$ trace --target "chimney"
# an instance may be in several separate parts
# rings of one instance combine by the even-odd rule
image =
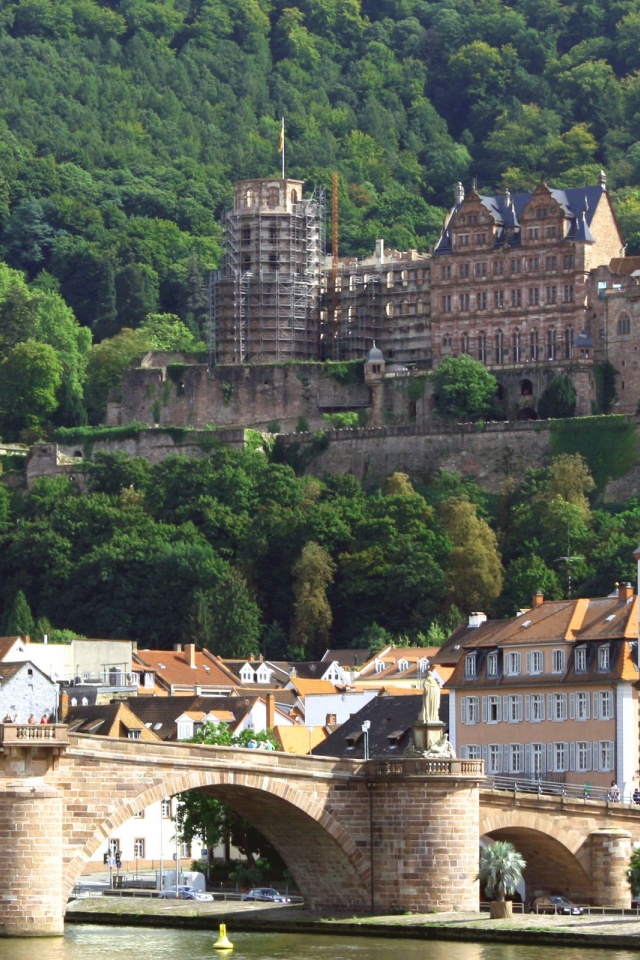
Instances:
[[[196,662],[195,658],[196,648],[194,643],[188,643],[190,644],[185,644],[184,649],[186,659],[190,668],[195,669],[196,667]]]
[[[266,696],[266,726],[270,731],[275,725],[275,695],[269,692]]]
[[[542,605],[544,601],[544,595],[541,590],[537,590],[535,594],[533,594],[532,601],[532,609],[536,609]]]
[[[618,597],[621,602],[626,602],[633,598],[634,594],[634,591],[631,583],[627,582],[626,584],[619,586],[618,591]]]
[[[59,722],[65,722],[68,714],[69,708],[69,695],[65,692],[61,692],[59,699]]]
[[[478,628],[482,623],[486,622],[487,618],[485,613],[481,612],[474,612],[469,615],[468,626],[470,628]]]

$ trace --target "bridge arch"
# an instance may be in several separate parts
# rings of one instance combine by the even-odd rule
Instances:
[[[86,863],[102,843],[125,822],[145,808],[165,797],[192,790],[202,791],[222,801],[253,824],[276,848],[289,868],[300,891],[311,909],[317,904],[335,903],[335,907],[361,909],[369,902],[370,864],[350,834],[315,796],[298,788],[295,784],[263,773],[208,769],[168,773],[165,779],[121,801],[109,815],[96,821],[91,828],[91,835],[68,862],[64,878],[65,890],[69,893],[80,876]]]
[[[588,841],[584,834],[571,829],[564,820],[561,824],[524,810],[513,809],[494,813],[489,817],[480,818],[480,836],[512,843],[525,859],[527,865],[524,871],[524,877],[527,899],[543,894],[562,894],[578,902],[589,902],[591,891],[591,853]]]

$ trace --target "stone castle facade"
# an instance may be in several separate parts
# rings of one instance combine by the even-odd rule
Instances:
[[[295,431],[305,421],[312,430],[323,425],[323,413],[345,410],[360,411],[370,426],[425,423],[430,407],[415,382],[446,356],[467,353],[488,366],[499,381],[499,400],[510,419],[536,419],[539,395],[558,372],[568,375],[577,389],[577,415],[591,414],[597,407],[596,364],[608,359],[618,372],[616,411],[634,413],[640,399],[640,259],[624,257],[623,242],[603,176],[597,186],[557,190],[542,184],[530,194],[481,195],[474,189],[466,197],[461,184],[432,255],[386,250],[381,239],[371,257],[330,260],[324,257],[324,199],[318,192],[305,200],[302,180],[245,180],[236,184],[233,209],[225,217],[226,249],[222,269],[212,277],[208,364],[195,365],[187,358],[175,392],[171,384],[171,362],[152,355],[125,376],[122,403],[110,405],[108,423],[115,424],[135,419],[150,424],[245,426]],[[368,377],[360,389],[332,384],[313,365],[327,361],[365,360],[374,343],[383,356],[383,376]],[[310,366],[287,372],[282,367],[291,362]]]

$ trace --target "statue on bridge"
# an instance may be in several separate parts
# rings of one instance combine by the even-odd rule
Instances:
[[[455,758],[455,751],[447,733],[444,733],[438,740],[434,741],[423,755],[428,758],[432,757],[437,758]]]
[[[425,724],[434,723],[439,721],[439,710],[441,694],[440,686],[433,672],[430,671],[424,681],[423,686],[423,706],[419,721]]]

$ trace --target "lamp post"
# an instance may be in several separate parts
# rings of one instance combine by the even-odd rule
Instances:
[[[364,761],[369,760],[369,737],[370,721],[366,720],[362,722],[363,741],[364,755]]]

